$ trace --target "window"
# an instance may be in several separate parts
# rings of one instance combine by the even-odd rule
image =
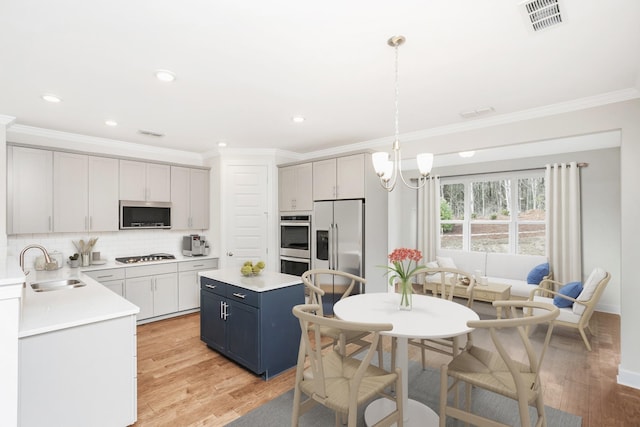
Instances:
[[[545,204],[544,171],[536,171],[525,176],[518,174],[472,176],[461,178],[442,178],[441,183],[441,219],[440,248],[449,249],[535,255],[545,255],[545,235],[546,231],[545,214]]]

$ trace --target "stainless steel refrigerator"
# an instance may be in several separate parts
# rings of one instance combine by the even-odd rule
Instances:
[[[321,268],[338,270],[363,277],[364,267],[364,200],[340,200],[315,202],[312,219],[312,268],[316,269]],[[332,276],[321,275],[316,277],[316,285],[326,292],[323,298],[324,314],[333,314],[333,304],[338,301],[351,281],[341,281],[338,277],[334,283]],[[364,289],[354,288],[351,294],[363,293]]]

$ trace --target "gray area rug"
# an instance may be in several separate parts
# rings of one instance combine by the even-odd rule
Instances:
[[[289,391],[227,425],[231,427],[281,427],[291,425],[293,390]],[[516,403],[512,400],[481,389],[474,389],[472,397],[474,412],[513,426],[521,426]],[[422,370],[420,363],[412,361],[409,366],[409,397],[425,404],[431,408],[437,413],[439,406],[439,372],[433,369]],[[333,412],[320,405],[316,406],[302,416],[299,423],[300,427],[333,427],[335,418]],[[582,423],[582,418],[577,416],[546,406],[547,423],[548,427],[580,427]],[[363,408],[359,409],[358,426],[364,426]],[[464,424],[456,420],[448,419],[447,426],[461,426]],[[530,415],[533,425],[537,417],[534,408],[530,408]]]

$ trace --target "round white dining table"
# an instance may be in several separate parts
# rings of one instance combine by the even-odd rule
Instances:
[[[422,295],[413,295],[412,311],[399,310],[400,294],[394,293],[370,293],[350,296],[337,302],[334,306],[334,314],[340,319],[357,322],[388,323],[394,325],[392,330],[380,333],[397,338],[396,360],[401,370],[405,426],[437,426],[439,422],[438,414],[423,403],[408,398],[408,338],[447,338],[465,334],[474,330],[466,325],[468,320],[479,320],[477,313],[463,305],[443,299]],[[374,424],[393,410],[395,406],[389,399],[381,398],[371,403],[365,410],[365,421],[368,426]]]

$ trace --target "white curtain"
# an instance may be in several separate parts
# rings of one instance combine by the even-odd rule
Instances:
[[[555,280],[562,283],[582,280],[581,214],[580,179],[580,173],[579,168],[575,162],[567,163],[546,165],[545,183],[546,189],[546,220],[548,227],[546,235],[546,243],[550,265]]]
[[[423,255],[423,264],[435,260],[439,237],[440,203],[440,178],[437,176],[426,178],[426,184],[418,191],[417,228],[417,246]]]

